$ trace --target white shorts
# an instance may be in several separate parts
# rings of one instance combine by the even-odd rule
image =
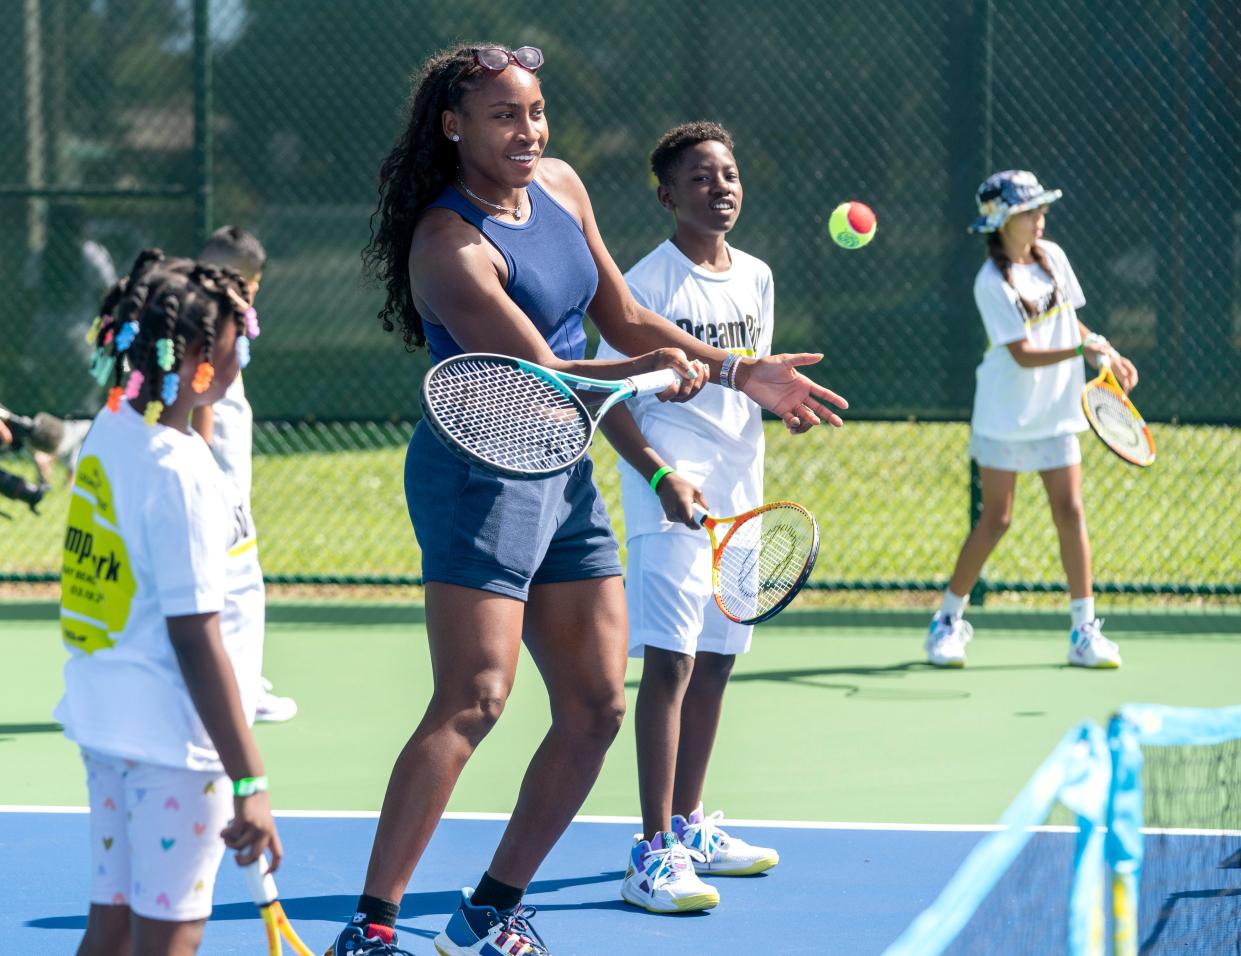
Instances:
[[[1078,436],[1072,433],[1044,439],[1017,441],[998,440],[971,433],[968,449],[969,457],[983,467],[1012,472],[1032,472],[1064,468],[1081,462],[1081,450]]]
[[[211,915],[214,882],[225,848],[220,832],[233,816],[231,783],[225,774],[138,763],[82,748],[89,796],[91,847],[91,904],[126,905],[139,916],[162,921],[188,922],[206,919]]]
[[[705,532],[693,535],[672,532],[641,535],[628,541],[626,595],[629,617],[629,655],[642,658],[645,647],[649,646],[693,656],[699,651],[725,655],[741,654],[749,650],[753,626],[737,624],[726,617],[715,602],[711,584],[711,555],[709,539]]]

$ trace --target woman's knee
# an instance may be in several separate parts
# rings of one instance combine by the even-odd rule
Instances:
[[[1074,527],[1084,524],[1084,505],[1080,495],[1072,494],[1059,496],[1051,499],[1050,503],[1054,521],[1058,527]]]
[[[619,732],[626,710],[626,703],[622,687],[611,691],[602,690],[596,693],[581,695],[574,702],[559,702],[553,709],[553,723],[560,729],[580,738],[602,742],[605,746],[611,743]]]
[[[499,679],[482,679],[456,689],[436,688],[429,710],[451,725],[454,731],[469,742],[472,747],[477,746],[497,723],[504,710],[511,688],[511,682]]]
[[[995,509],[984,509],[979,520],[979,527],[986,533],[998,541],[1010,528],[1012,521],[1012,510],[1008,508],[997,508]]]

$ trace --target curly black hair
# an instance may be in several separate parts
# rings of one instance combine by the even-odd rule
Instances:
[[[719,142],[730,150],[734,150],[734,141],[730,133],[720,124],[710,121],[698,121],[679,125],[669,130],[662,135],[650,155],[650,166],[659,183],[666,186],[670,184],[682,155],[685,150],[704,142]]]
[[[487,47],[508,48],[492,43],[469,43],[435,53],[424,62],[415,77],[405,108],[405,126],[380,168],[377,208],[371,217],[371,240],[361,254],[366,274],[386,286],[386,300],[377,314],[385,331],[393,331],[398,320],[406,348],[411,351],[425,344],[422,321],[413,302],[409,279],[408,257],[414,229],[420,215],[454,178],[458,163],[456,146],[442,134],[441,113],[459,108],[465,95],[478,88],[486,70],[475,61],[476,50]]]

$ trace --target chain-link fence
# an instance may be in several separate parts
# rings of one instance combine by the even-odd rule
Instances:
[[[1103,589],[1234,595],[1241,589],[1241,438],[1241,185],[1241,8],[1226,0],[1151,0],[1142,4],[961,0],[939,5],[886,0],[864,4],[625,1],[587,12],[563,0],[502,10],[495,3],[298,0],[11,0],[0,12],[0,288],[0,402],[20,412],[88,416],[97,408],[81,339],[103,287],[147,244],[190,254],[210,227],[232,221],[257,233],[271,254],[258,303],[265,324],[245,386],[257,417],[255,510],[268,574],[279,580],[417,580],[418,558],[402,502],[400,467],[426,356],[409,354],[373,318],[381,297],[359,277],[379,162],[397,133],[410,74],[427,53],[462,39],[541,46],[553,152],[581,173],[616,262],[626,269],[669,233],[644,159],[661,131],[688,118],[717,118],[735,133],[746,206],[731,241],[770,263],[777,283],[776,348],[826,352],[816,376],[851,400],[845,431],[771,440],[767,493],[803,499],[820,517],[829,541],[815,580],[847,590],[941,587],[972,515],[966,427],[984,335],[970,293],[983,244],[965,233],[977,185],[991,170],[1023,166],[1066,194],[1049,215],[1048,234],[1067,249],[1089,300],[1082,317],[1134,359],[1143,377],[1135,399],[1155,429],[1161,459],[1146,472],[1120,465],[1086,435],[1086,501]],[[1037,479],[1022,479],[1014,528],[986,569],[992,587],[1052,588],[1062,581],[1055,538]],[[53,578],[65,493],[53,490],[39,519],[23,513],[0,525],[0,577]],[[848,197],[870,203],[880,219],[878,240],[857,253],[833,247],[824,230],[829,210]],[[618,520],[609,450],[596,454]],[[33,473],[9,454],[0,467]]]

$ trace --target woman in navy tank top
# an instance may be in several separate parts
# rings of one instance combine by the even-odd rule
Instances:
[[[548,953],[520,905],[524,889],[586,798],[623,717],[628,623],[617,547],[587,459],[565,474],[535,481],[506,480],[461,463],[420,423],[411,439],[406,466],[406,497],[423,558],[427,626],[435,683],[433,697],[392,771],[355,920],[341,933],[329,955],[394,953],[397,907],[468,758],[504,710],[523,640],[547,685],[552,723],[526,771],[511,819],[486,871],[434,943],[445,956],[487,952]],[[685,380],[664,399],[689,400],[708,378],[739,388],[797,432],[841,420],[828,405],[846,408],[843,399],[800,374],[798,367],[819,361],[818,353],[739,360],[690,336],[636,304],[599,233],[586,189],[569,164],[545,156],[549,134],[538,70],[544,59],[539,50],[470,44],[437,54],[424,63],[409,97],[406,127],[380,169],[379,205],[364,260],[388,292],[380,317],[386,330],[400,329],[407,348],[429,347],[433,361],[468,350],[517,356],[569,372],[614,379],[670,366]],[[609,342],[635,358],[586,362],[583,317],[588,314]]]

